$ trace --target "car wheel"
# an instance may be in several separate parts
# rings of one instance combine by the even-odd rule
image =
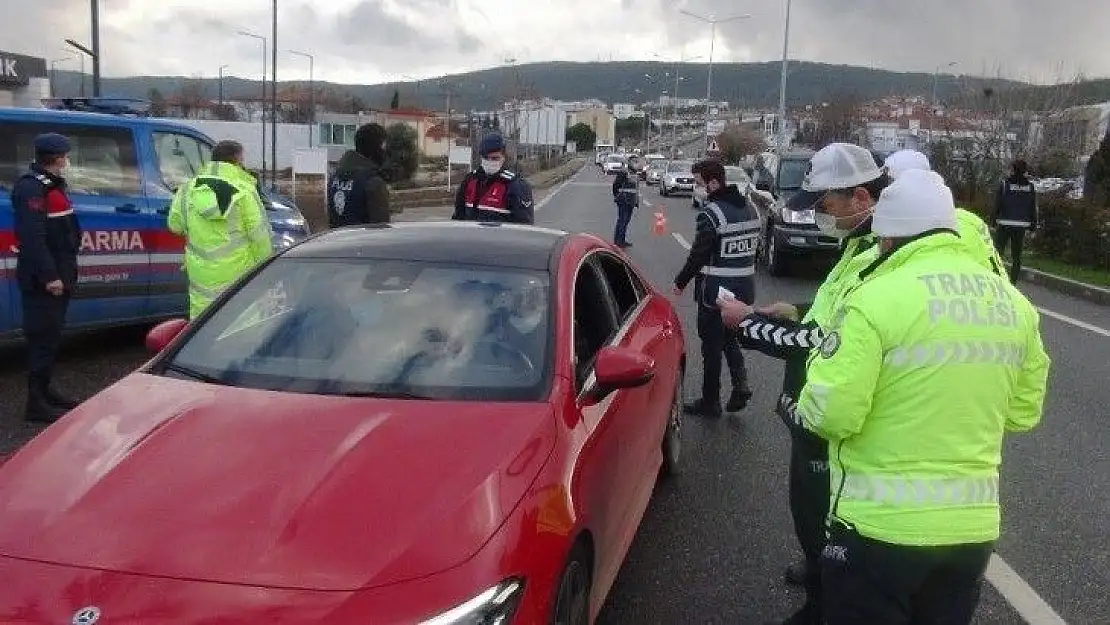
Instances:
[[[551,620],[551,625],[589,625],[590,613],[591,573],[588,562],[588,553],[581,543],[576,543],[572,549],[559,580]]]
[[[787,259],[779,248],[779,245],[772,229],[770,229],[765,238],[765,244],[764,263],[769,275],[776,277],[784,276],[787,272]]]
[[[681,467],[682,437],[682,430],[684,410],[683,404],[684,398],[684,371],[680,370],[662,444],[663,461],[660,473],[662,477],[671,477],[679,474]]]

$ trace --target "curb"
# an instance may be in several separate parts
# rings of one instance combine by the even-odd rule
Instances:
[[[1022,267],[1021,278],[1026,281],[1066,295],[1074,296],[1099,305],[1110,306],[1110,289],[1103,288],[1034,269]],[[1006,263],[1008,268],[1010,263]]]

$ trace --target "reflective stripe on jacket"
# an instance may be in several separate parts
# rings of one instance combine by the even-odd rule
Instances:
[[[894,544],[928,546],[993,542],[999,535],[998,473],[1004,431],[1028,431],[1040,421],[1050,361],[1043,348],[1036,309],[1005,279],[984,269],[954,232],[937,231],[902,245],[866,270],[827,326],[823,343],[811,356],[797,409],[806,427],[829,442],[832,498],[831,514],[870,538]]]
[[[190,318],[195,318],[225,289],[272,254],[271,232],[264,206],[258,194],[254,178],[247,172],[234,164],[214,162],[207,165],[201,174],[176,191],[168,218],[170,231],[185,237],[185,268],[189,283]]]

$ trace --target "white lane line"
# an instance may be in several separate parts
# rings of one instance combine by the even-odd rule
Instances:
[[[1065,621],[1042,599],[1030,585],[1026,582],[997,554],[992,554],[986,573],[986,578],[1029,625],[1066,625]],[[1072,323],[1101,334],[1110,334],[1105,330],[1043,309],[1039,309],[1043,313],[1053,317],[1064,317],[1062,320]],[[680,233],[672,233],[672,237],[685,249],[690,249],[690,243]]]
[[[570,180],[567,180],[557,186],[541,200],[535,205],[534,211],[538,211],[544,207],[553,198],[570,184]]]
[[[1110,330],[1105,329],[1062,314],[1042,307],[1037,307],[1037,310],[1044,315],[1074,326],[1105,337],[1110,337]]]
[[[1035,307],[1041,314],[1057,320],[1105,337],[1110,337],[1110,330],[1091,324],[1057,312],[1041,307]],[[690,249],[691,245],[680,233],[672,233],[672,235],[681,246],[688,250]]]
[[[985,577],[999,592],[1023,619],[1030,625],[1067,625],[1065,620],[1061,617],[997,554],[992,554],[988,566]]]

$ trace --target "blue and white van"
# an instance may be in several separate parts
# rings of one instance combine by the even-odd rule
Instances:
[[[80,274],[67,317],[67,329],[83,329],[150,322],[185,314],[187,309],[186,282],[182,271],[184,240],[168,231],[166,220],[174,189],[192,177],[208,161],[215,141],[194,129],[173,121],[123,114],[118,99],[99,108],[95,99],[68,100],[60,107],[69,110],[0,108],[0,340],[20,336],[21,303],[15,278],[17,244],[13,228],[12,185],[33,160],[33,138],[42,132],[62,133],[72,141],[71,165],[66,174],[70,196],[83,230],[79,260]],[[264,192],[276,246],[286,247],[310,234],[304,217],[287,199]],[[114,113],[87,112],[91,110],[106,110]]]

